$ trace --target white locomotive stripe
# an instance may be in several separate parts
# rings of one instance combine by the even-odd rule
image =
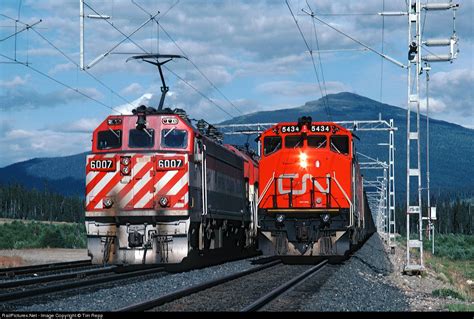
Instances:
[[[182,208],[186,206],[188,202],[188,192],[186,192],[181,198],[180,200],[183,202],[177,203],[173,206],[175,207],[173,208]]]
[[[178,155],[177,153],[166,153],[162,154],[159,154],[159,157],[174,157]]]
[[[147,192],[135,205],[134,207],[137,208],[142,208],[152,199],[153,195],[153,193]]]
[[[140,192],[147,182],[149,182],[151,178],[148,173],[148,177],[145,177],[145,176],[137,182],[137,183],[133,188],[133,193],[132,200],[135,200],[138,192]],[[134,208],[142,208],[146,203],[147,202],[143,203],[140,201],[144,198],[143,197],[147,197],[147,194],[150,194],[150,192],[146,192],[143,196],[142,199],[140,200],[135,204],[131,203]],[[125,205],[130,202],[130,200],[127,202],[125,202]],[[150,200],[150,198],[147,199]]]
[[[172,171],[170,171],[166,172],[164,176],[156,183],[155,188],[158,193],[178,172],[179,171],[174,170]]]
[[[86,179],[86,188],[87,186],[100,172],[98,171],[91,171],[87,174]]]
[[[133,197],[133,188],[134,187],[130,188],[129,192],[119,199],[120,201],[120,208],[125,208],[125,204],[126,205],[130,202]]]
[[[183,197],[184,197],[184,205],[187,205],[188,204],[188,200],[189,196],[187,195],[189,194],[187,191]]]
[[[109,172],[111,173],[106,173],[104,176],[95,186],[87,195],[91,194],[94,195],[101,191],[110,181],[116,174],[115,172]]]
[[[115,176],[117,174],[114,172],[112,173],[110,173],[106,174],[96,186],[94,189],[94,193],[93,191],[92,194],[96,194],[100,192]],[[101,209],[103,205],[102,204],[103,198],[104,197],[100,198],[95,207],[95,209]],[[95,191],[96,189],[96,193]]]
[[[187,184],[188,180],[188,173],[185,173],[181,179],[168,191],[167,195],[171,196],[174,195],[175,195]]]

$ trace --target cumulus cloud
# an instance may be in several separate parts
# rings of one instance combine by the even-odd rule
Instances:
[[[90,135],[85,133],[80,133],[72,134],[63,132],[59,132],[51,130],[35,130],[13,129],[0,136],[0,149],[2,149],[2,156],[0,160],[0,166],[4,166],[12,163],[37,157],[60,156],[64,156],[78,153],[90,149]]]
[[[257,86],[256,90],[265,93],[274,95],[293,96],[313,96],[313,98],[316,93],[320,93],[319,87],[317,83],[298,82],[292,81],[275,81],[263,83]],[[325,91],[322,84],[321,85],[324,91],[328,94],[336,93],[344,91],[351,91],[351,87],[344,84],[340,82],[330,82],[326,82],[326,89]]]
[[[58,132],[71,133],[91,133],[100,124],[102,120],[97,118],[82,118],[72,122],[68,122],[57,124],[47,126],[46,129],[53,130]]]
[[[30,77],[30,75],[28,74],[23,77],[16,75],[13,79],[7,80],[0,80],[0,88],[12,89],[19,86],[24,86],[28,81]]]
[[[21,87],[15,88],[9,87],[2,93],[0,93],[0,109],[6,110],[25,109],[35,109],[45,107],[64,106],[74,101],[87,99],[83,96],[74,91],[68,89],[64,90],[59,90],[45,93],[39,92],[35,89],[31,87]],[[96,88],[79,88],[80,91],[89,96],[95,99],[101,99],[103,96]]]
[[[131,94],[135,94],[143,92],[143,87],[138,83],[135,82],[122,89],[120,93],[126,95]]]
[[[474,69],[457,69],[447,72],[437,72],[432,75],[430,83],[430,94],[435,100],[439,100],[445,105],[443,109],[451,113],[455,113],[465,117],[473,117],[474,103],[474,92],[472,88],[474,87]]]

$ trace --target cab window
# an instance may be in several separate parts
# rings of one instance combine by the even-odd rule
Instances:
[[[307,142],[309,147],[316,148],[325,148],[327,144],[327,137],[324,135],[311,135],[307,137]]]
[[[287,135],[285,138],[285,147],[288,148],[293,148],[302,147],[303,145],[303,137],[300,135]]]
[[[134,148],[146,148],[153,147],[154,143],[154,129],[147,129],[139,130],[137,129],[133,129],[129,131],[129,147]]]
[[[268,136],[264,138],[264,155],[268,155],[277,151],[282,148],[282,138],[279,136]]]
[[[122,131],[120,130],[116,130],[108,129],[110,130],[103,131],[99,131],[97,135],[97,148],[100,150],[104,150],[111,149],[120,148],[122,144]]]
[[[330,139],[330,150],[341,154],[345,154],[345,155],[349,154],[349,139],[347,135],[332,135]]]
[[[161,146],[167,148],[179,148],[183,149],[187,147],[188,137],[187,139],[188,133],[186,130],[170,129],[163,129],[161,132]]]

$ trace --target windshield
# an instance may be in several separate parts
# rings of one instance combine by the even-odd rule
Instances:
[[[318,148],[325,148],[327,144],[327,139],[325,135],[310,135],[309,137],[308,135],[307,142],[309,147]]]
[[[332,135],[330,139],[331,149],[332,151],[343,154],[348,154],[349,152],[349,141],[348,136],[344,135]]]
[[[188,134],[186,130],[170,129],[163,129],[161,133],[161,146],[167,148],[181,148],[183,149],[187,147],[187,138]]]
[[[290,135],[285,137],[285,147],[287,148],[291,148],[302,147],[303,145],[303,137],[300,135]]]
[[[110,129],[106,131],[99,131],[97,135],[97,147],[99,150],[103,150],[116,148],[120,148],[122,143],[122,131],[120,130],[114,130]]]
[[[268,155],[277,151],[280,149],[281,149],[282,142],[282,138],[279,136],[270,136],[264,138],[264,155]]]
[[[140,130],[136,129],[132,129],[129,133],[129,147],[134,148],[144,148],[153,147],[154,143],[154,130],[152,129],[146,129]]]

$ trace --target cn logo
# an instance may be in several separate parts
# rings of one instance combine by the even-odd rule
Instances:
[[[306,174],[302,176],[301,185],[301,189],[293,189],[293,195],[301,195],[306,193],[307,181],[313,181],[316,188],[319,192],[324,193],[329,193],[329,177],[326,178],[327,185],[325,189],[316,179],[312,180],[312,174]],[[293,179],[293,181],[297,180],[300,174],[283,174],[278,177],[278,190],[279,194],[286,194],[290,193],[291,189],[284,189],[283,184],[283,179]]]

